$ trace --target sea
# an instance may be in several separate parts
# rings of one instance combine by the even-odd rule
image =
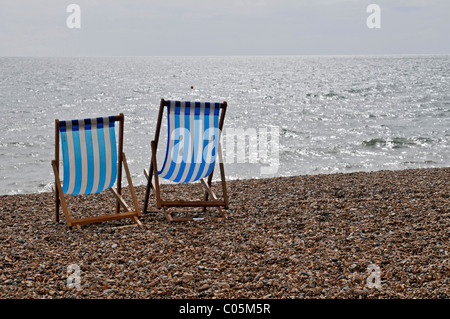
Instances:
[[[135,186],[145,184],[144,169],[149,167],[151,155],[150,142],[154,138],[158,111],[161,98],[173,100],[227,102],[228,106],[222,136],[226,141],[222,143],[226,154],[225,171],[228,180],[319,174],[443,167],[450,167],[450,55],[376,55],[370,56],[208,56],[138,57],[0,57],[0,186],[0,195],[50,192],[54,177],[50,161],[55,157],[55,119],[66,120],[115,115],[121,113],[125,114],[124,149]],[[164,146],[167,140],[167,125],[164,119],[158,151],[158,162],[164,154]]]

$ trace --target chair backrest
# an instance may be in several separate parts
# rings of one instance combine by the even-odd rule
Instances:
[[[73,195],[98,193],[113,186],[117,176],[117,167],[118,163],[115,130],[115,124],[116,120],[114,116],[108,117],[66,121],[59,121],[59,130],[61,139],[64,173],[63,188],[63,193]]]
[[[171,101],[169,100],[167,104],[168,134],[166,153],[164,163],[161,169],[158,173],[159,176],[175,182],[186,183],[196,181],[209,175],[214,167],[220,135],[219,124],[219,116],[221,103],[178,101]]]

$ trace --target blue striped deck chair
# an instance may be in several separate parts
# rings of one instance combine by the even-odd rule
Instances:
[[[170,209],[182,207],[201,207],[205,213],[208,207],[214,207],[218,209],[220,216],[212,219],[223,220],[228,217],[223,209],[228,209],[228,200],[223,162],[220,143],[220,136],[223,126],[227,103],[196,102],[167,100],[161,99],[156,129],[155,137],[151,144],[152,155],[149,170],[143,170],[147,180],[147,185],[143,212],[149,212],[148,207],[149,197],[151,190],[155,192],[157,211],[163,211],[168,221],[191,221],[205,218],[181,217],[174,217]],[[177,183],[190,183],[198,181],[205,187],[205,193],[203,199],[195,200],[163,200],[161,196],[159,177]],[[158,169],[156,152],[160,133],[162,120],[164,111],[166,111],[168,128],[166,153],[164,161],[160,169]],[[219,162],[223,199],[219,200],[211,188],[215,162]]]
[[[141,215],[135,193],[123,148],[123,137],[124,115],[120,115],[87,119],[63,121],[55,120],[55,158],[52,162],[55,178],[55,191],[56,222],[59,222],[59,210],[61,204],[68,227],[76,226],[78,228],[82,225],[126,218],[134,219],[136,225],[142,225],[138,219]],[[67,207],[65,195],[86,195],[100,193],[109,189],[114,195],[117,201],[115,214],[106,214],[98,216],[81,218],[73,218]],[[122,165],[125,169],[134,206],[134,211],[128,206],[121,195],[122,191],[121,183],[122,175]],[[61,183],[59,171],[60,141],[63,160],[63,183]],[[117,148],[115,125],[119,121],[119,139]],[[126,212],[121,212],[121,206]]]

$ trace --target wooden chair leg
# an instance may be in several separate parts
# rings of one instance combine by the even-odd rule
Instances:
[[[57,166],[56,161],[52,160],[52,166],[55,174],[57,191],[59,194],[59,199],[65,215],[66,221],[69,227],[71,227],[73,218],[69,212],[65,201],[64,194],[62,190],[61,183],[59,177],[59,172]]]
[[[145,169],[144,170],[144,175],[146,176],[147,182],[145,196],[144,198],[143,213],[146,213],[148,209],[149,200],[151,189],[152,184],[153,166],[153,160],[152,158],[149,170]]]
[[[206,190],[206,193],[214,200],[218,200],[218,199],[214,192],[212,191],[211,187],[211,183],[208,179],[208,183],[206,182],[204,178],[200,179],[200,180],[202,184]],[[223,210],[221,206],[217,206],[219,213],[222,217],[223,219],[227,218],[227,217],[226,213]],[[205,197],[207,198],[206,195]],[[204,209],[206,208],[205,206]]]
[[[134,187],[132,181],[130,172],[128,166],[126,158],[125,153],[123,153],[123,163],[127,178],[131,194],[133,202],[135,207],[135,211],[137,214],[137,216],[141,216],[141,215],[137,199]]]
[[[59,199],[59,195],[56,188],[55,189],[56,185],[52,186],[52,191],[55,197],[55,222],[58,223],[59,221],[59,208],[60,204]]]
[[[124,208],[126,212],[131,212],[131,210],[127,203],[124,200],[122,196],[118,192],[115,188],[113,188],[113,187],[109,189],[114,195],[118,201],[120,205]]]
[[[171,216],[170,212],[169,212],[167,207],[163,206],[162,209],[165,216],[168,221],[170,222],[174,221],[173,217]]]
[[[141,221],[136,217],[132,218],[135,220],[136,224],[142,227],[143,225]]]
[[[214,167],[208,177],[208,181],[206,185],[203,177],[201,180],[202,184],[204,185],[206,189],[204,197],[204,201],[207,201],[210,194],[210,192],[209,192],[212,181],[213,174],[214,172]],[[206,212],[207,208],[208,207],[204,207],[203,210],[203,212]]]
[[[159,183],[159,179],[157,170],[156,153],[156,142],[154,141],[151,142],[152,152],[152,161],[153,171],[153,175],[155,179],[154,188],[155,186],[155,194],[158,208],[161,208],[161,197]],[[152,182],[151,179],[150,182]]]

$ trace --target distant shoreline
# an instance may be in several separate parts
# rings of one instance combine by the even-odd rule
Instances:
[[[392,172],[392,173],[401,172],[415,171],[430,170],[441,170],[450,169],[450,167],[432,167],[430,168],[412,168],[402,169],[388,170],[366,171],[342,172],[335,172],[325,173],[321,172],[316,174],[309,174],[286,176],[267,177],[255,178],[245,178],[241,179],[239,178],[227,179],[227,182],[252,181],[256,181],[278,179],[283,179],[319,176],[338,175],[366,174],[382,173],[387,172],[387,173]],[[0,194],[0,197],[5,196],[23,196],[30,195],[49,194],[53,194],[52,191],[39,191],[35,192],[12,194]],[[164,180],[159,181],[164,185],[173,185],[171,187],[176,187],[176,183],[171,182]],[[135,188],[142,188],[146,185],[137,184],[133,181]],[[122,182],[126,182],[125,180]],[[213,183],[215,182],[213,179]]]
[[[100,55],[86,56],[77,55],[71,56],[51,56],[41,55],[43,56],[35,55],[12,55],[0,56],[0,58],[102,58],[100,59],[109,58],[172,58],[170,57],[179,58],[187,57],[189,58],[193,58],[197,57],[202,58],[225,57],[389,57],[420,56],[450,56],[450,53],[386,53],[384,54],[275,54],[253,55],[252,54],[246,55],[147,55],[118,55],[104,56]]]

